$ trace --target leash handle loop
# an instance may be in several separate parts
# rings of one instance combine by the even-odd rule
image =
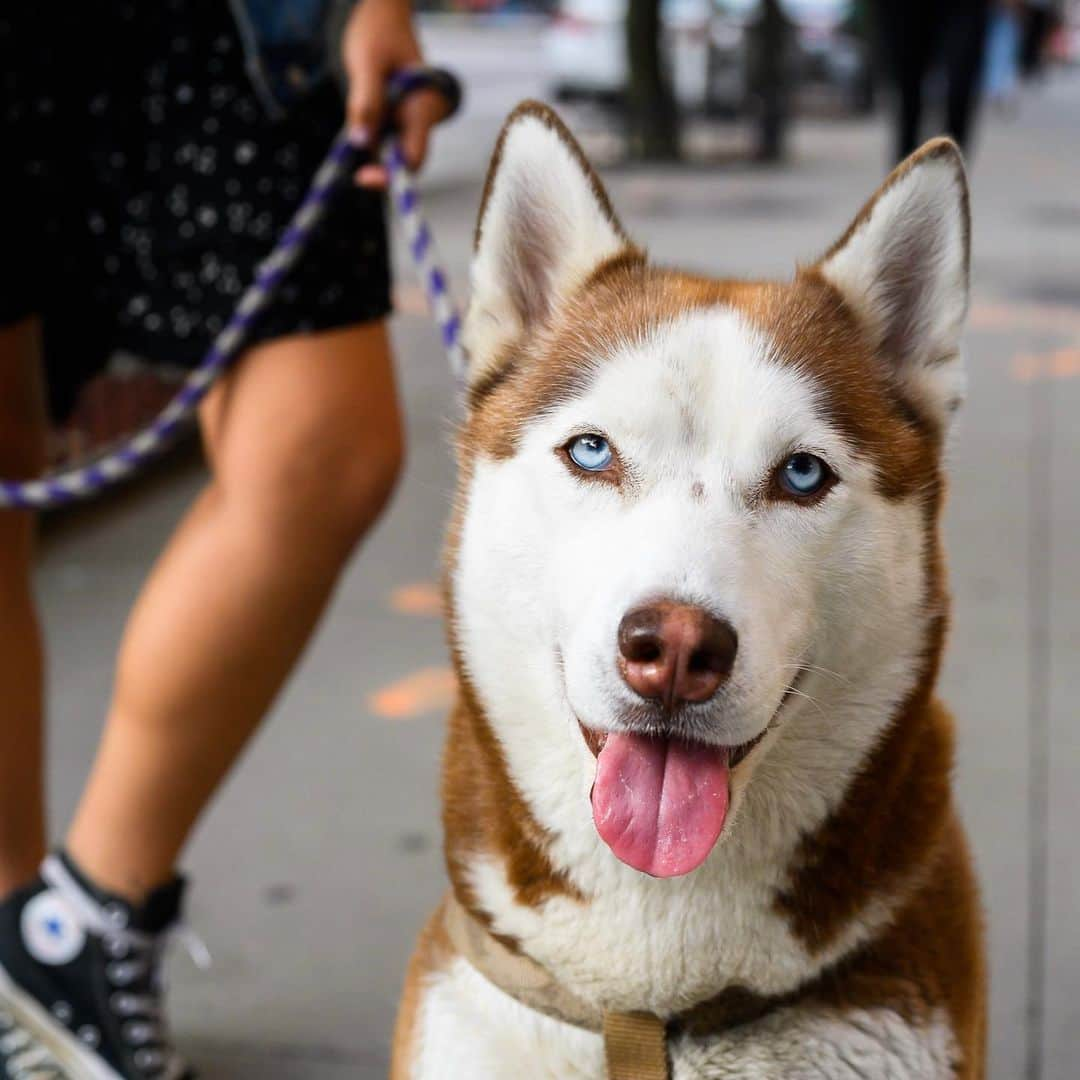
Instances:
[[[452,117],[460,108],[463,98],[463,86],[453,73],[446,69],[422,65],[417,65],[397,70],[390,78],[387,91],[387,116],[385,128],[392,132],[394,125],[394,115],[397,108],[406,97],[415,91],[427,89],[436,91],[444,98],[448,110],[440,123]]]

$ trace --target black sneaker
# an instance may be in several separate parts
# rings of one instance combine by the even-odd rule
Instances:
[[[192,1080],[194,1075],[172,1048],[163,1011],[160,966],[166,941],[179,930],[184,881],[179,877],[153,892],[139,908],[92,886],[63,852],[46,858],[38,879],[0,903],[0,1008],[10,1013],[17,1029],[26,1032],[54,1057],[70,1080]]]
[[[0,1005],[0,1080],[70,1080],[46,1048],[17,1024],[13,1015],[4,1007]]]

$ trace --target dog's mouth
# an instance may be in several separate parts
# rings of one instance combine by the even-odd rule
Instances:
[[[733,770],[754,750],[763,739],[770,728],[768,727],[752,739],[736,746],[722,748],[728,753],[728,767]],[[594,757],[599,758],[609,736],[610,732],[588,728],[578,720],[579,728],[586,745]],[[666,736],[658,736],[658,738],[675,738]],[[681,740],[689,743],[695,740]]]
[[[620,861],[653,877],[677,877],[691,872],[704,862],[722,833],[729,811],[732,772],[758,747],[780,714],[783,702],[768,725],[755,738],[734,747],[710,744],[673,735],[620,731],[597,731],[577,721],[586,745],[598,761],[591,794],[593,820],[598,833]]]

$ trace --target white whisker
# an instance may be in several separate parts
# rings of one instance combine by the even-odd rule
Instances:
[[[788,663],[780,666],[784,668],[814,672],[830,677],[847,686],[852,685],[851,680],[837,672],[819,665],[804,663]]]
[[[810,702],[815,708],[823,719],[829,719],[822,706],[810,695],[793,687],[788,686],[786,693],[803,698]]]

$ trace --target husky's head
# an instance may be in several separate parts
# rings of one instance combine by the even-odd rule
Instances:
[[[458,661],[534,814],[549,833],[598,835],[621,861],[655,876],[684,875],[706,860],[763,765],[813,727],[823,763],[866,752],[926,661],[928,636],[941,615],[936,532],[942,444],[960,395],[959,339],[967,305],[968,227],[965,176],[957,149],[947,139],[931,142],[896,170],[827,255],[785,284],[716,281],[653,267],[625,235],[598,180],[555,115],[528,103],[511,116],[499,142],[481,210],[466,335],[471,358],[469,413],[461,436],[459,508],[449,545],[450,601]],[[830,729],[830,705],[843,697],[848,705],[844,730]]]

